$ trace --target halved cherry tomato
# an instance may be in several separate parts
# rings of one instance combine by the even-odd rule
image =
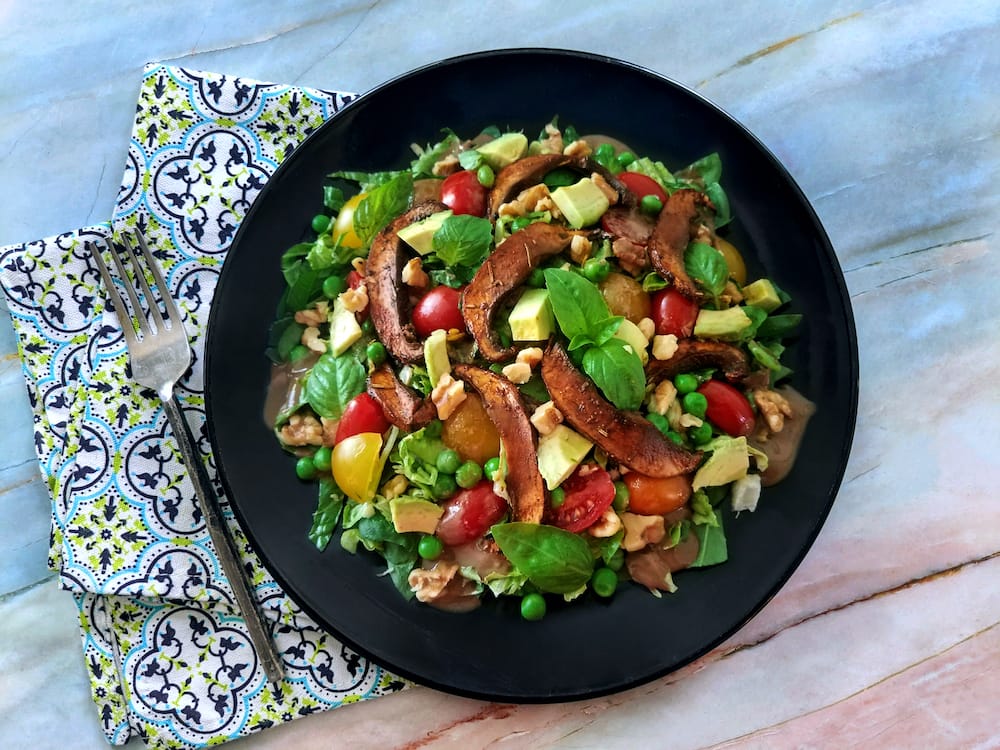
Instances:
[[[341,246],[346,248],[359,249],[363,247],[363,242],[354,230],[353,219],[356,208],[367,195],[362,193],[349,198],[338,213],[331,230],[331,235],[335,242],[339,238]]]
[[[366,502],[372,499],[376,493],[382,466],[380,455],[383,443],[382,435],[377,433],[364,432],[347,437],[334,446],[331,457],[331,468],[333,477],[339,487],[348,497],[357,502]]]
[[[441,439],[450,448],[458,452],[463,461],[473,461],[481,466],[492,457],[499,455],[500,447],[499,434],[487,414],[481,397],[474,391],[470,389],[465,398],[443,423]]]
[[[338,443],[351,436],[362,433],[383,433],[391,427],[379,403],[366,392],[362,392],[353,398],[346,407],[338,425],[334,443]]]
[[[721,237],[715,237],[715,243],[716,249],[722,254],[727,266],[729,274],[739,285],[745,285],[747,280],[747,271],[744,259],[738,249],[731,243]]]
[[[492,482],[484,479],[474,486],[468,489],[461,490],[443,504],[444,511],[434,534],[446,545],[457,546],[477,539],[486,534],[490,527],[500,521],[506,513],[508,508],[506,501],[494,493]]]
[[[582,475],[583,465],[560,485],[565,493],[565,499],[559,507],[550,509],[548,523],[575,533],[582,531],[594,524],[611,504],[615,495],[615,488],[608,472],[593,464],[588,464],[586,469],[587,473]]]
[[[692,335],[699,310],[698,304],[671,287],[655,292],[652,298],[652,309],[651,316],[654,320],[656,333],[662,335],[673,334],[680,338],[688,337]]]
[[[349,288],[356,289],[363,283],[363,276],[356,270],[351,270],[346,277],[346,282]]]
[[[442,284],[432,289],[420,299],[414,307],[413,316],[413,323],[415,331],[422,337],[428,337],[434,330],[441,329],[447,330],[456,329],[462,331],[466,330],[465,322],[460,309],[461,292],[457,290]]]
[[[625,171],[617,175],[618,180],[624,184],[631,192],[635,194],[640,201],[645,195],[653,195],[658,198],[661,202],[665,203],[667,199],[666,193],[660,185],[655,180],[641,173]]]
[[[476,172],[468,170],[462,170],[449,175],[443,182],[441,186],[441,201],[445,204],[456,214],[467,214],[481,217],[485,215],[487,190],[479,181]]]
[[[755,417],[750,403],[744,394],[733,386],[718,380],[708,380],[697,389],[707,400],[706,418],[713,424],[733,437],[747,436],[753,431],[755,424]]]
[[[643,515],[664,515],[683,507],[690,497],[692,489],[690,480],[685,476],[665,478],[654,477],[636,472],[629,472],[621,477],[629,491],[628,511]]]

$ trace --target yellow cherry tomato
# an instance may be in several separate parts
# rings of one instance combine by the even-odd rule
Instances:
[[[333,224],[331,232],[332,237],[335,241],[339,238],[342,247],[357,249],[361,249],[364,245],[355,231],[353,221],[355,210],[367,194],[361,193],[347,200],[339,212]]]
[[[340,489],[350,498],[358,502],[369,502],[376,493],[382,467],[380,455],[383,443],[382,435],[375,433],[360,433],[343,439],[333,447],[331,465],[333,477]]]
[[[732,278],[741,286],[746,285],[747,275],[747,271],[745,263],[740,252],[736,247],[726,240],[720,237],[716,237],[715,246],[723,256],[727,265],[730,277]]]

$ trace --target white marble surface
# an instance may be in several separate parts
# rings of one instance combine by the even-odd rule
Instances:
[[[420,64],[472,50],[518,46],[569,46],[628,59],[691,85],[737,116],[785,162],[824,221],[845,271],[857,319],[862,375],[857,435],[845,482],[826,526],[806,561],[771,604],[728,643],[679,673],[638,689],[596,701],[544,706],[491,705],[420,689],[293,722],[234,744],[238,747],[561,747],[1000,747],[1000,507],[995,500],[1000,478],[1000,311],[995,300],[1000,264],[995,226],[1000,210],[1000,8],[994,0],[951,2],[660,3],[508,2],[240,2],[106,3],[0,0],[0,244],[34,239],[108,218],[117,189],[143,63],[156,60],[276,81],[361,91]],[[33,460],[31,423],[9,320],[1,319],[0,334],[0,748],[99,748],[105,745],[87,688],[73,605],[45,569],[48,501]]]

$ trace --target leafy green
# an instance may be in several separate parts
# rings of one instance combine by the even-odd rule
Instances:
[[[449,131],[443,140],[433,146],[427,146],[422,152],[411,164],[411,173],[414,178],[425,178],[434,177],[432,169],[435,163],[442,158],[458,144],[459,140],[457,135]]]
[[[717,515],[718,525],[713,526],[708,524],[695,525],[693,529],[699,541],[699,551],[697,557],[690,567],[705,567],[722,563],[728,559],[727,545],[721,515]]]
[[[677,176],[683,179],[700,181],[702,185],[707,185],[711,183],[717,183],[721,180],[722,166],[721,160],[718,154],[713,152],[701,158],[679,171]]]
[[[750,320],[751,324],[740,332],[740,337],[743,341],[749,339],[756,335],[759,328],[766,320],[768,316],[766,311],[754,305],[743,305],[741,309]]]
[[[406,173],[401,171],[387,171],[373,172],[351,171],[340,171],[327,175],[331,178],[338,178],[359,183],[360,192],[368,192],[393,180]]]
[[[296,322],[293,315],[285,315],[275,320],[269,328],[268,343],[266,354],[274,363],[282,363],[288,361],[291,351],[301,340],[301,335],[306,326]]]
[[[609,320],[612,316],[605,300],[596,285],[574,272],[556,268],[549,268],[544,271],[545,281],[553,311],[562,333],[571,340],[578,336],[587,336],[595,345],[609,324]],[[615,332],[615,328],[608,337]]]
[[[306,259],[314,243],[298,243],[284,252],[281,259],[281,268],[287,287],[284,292],[279,307],[279,315],[285,312],[293,312],[307,308],[321,294],[323,277],[319,272],[312,268]]]
[[[631,410],[639,409],[645,393],[646,378],[641,361],[636,353],[626,348],[626,343],[619,339],[611,338],[598,346],[592,346],[583,354],[583,370],[594,382],[614,405],[620,409]]]
[[[397,446],[394,463],[396,471],[404,475],[413,484],[427,492],[429,492],[437,480],[439,472],[436,466],[437,455],[448,448],[436,432],[425,427],[402,438]]]
[[[620,548],[624,537],[624,529],[619,529],[616,533],[609,537],[591,537],[587,540],[591,550],[592,556],[596,559],[601,559],[607,565],[611,560]]]
[[[642,280],[642,289],[647,292],[651,292],[660,290],[670,286],[669,282],[665,280],[656,273],[652,272],[645,275]]]
[[[323,201],[325,208],[334,213],[339,212],[345,203],[345,197],[343,191],[337,187],[326,185],[323,189]]]
[[[361,518],[356,527],[361,542],[369,549],[379,551],[387,562],[387,572],[396,587],[408,601],[414,595],[408,583],[408,575],[418,561],[418,534],[402,534],[396,531],[391,522],[380,513],[375,513],[369,517]]]
[[[519,385],[518,388],[523,395],[539,403],[543,403],[551,399],[551,397],[541,377],[534,373],[525,383]]]
[[[494,539],[503,553],[518,571],[522,573],[541,591],[560,594],[574,592],[587,583],[593,571],[594,561],[587,541],[578,535],[552,526],[519,522],[494,525],[491,530]]]
[[[297,276],[300,271],[297,267],[300,261],[306,257],[311,249],[313,243],[307,242],[303,242],[292,246],[285,251],[282,256],[280,262],[281,271],[285,279],[286,285],[291,286],[295,283]]]
[[[464,170],[476,170],[485,162],[481,153],[474,149],[467,149],[458,154],[459,163]]]
[[[730,204],[726,193],[718,182],[713,182],[705,185],[705,193],[712,202],[716,209],[714,221],[716,228],[720,228],[729,223],[732,219]]]
[[[756,361],[770,370],[770,383],[773,384],[790,374],[792,370],[780,362],[780,354],[784,347],[779,343],[767,346],[755,340],[751,340],[746,343],[749,350]]]
[[[488,573],[485,577],[481,577],[477,571],[471,566],[460,567],[460,573],[466,578],[478,584],[480,588],[485,587],[490,589],[494,596],[509,595],[519,595],[528,583],[528,577],[516,569],[503,573],[495,571]]]
[[[693,493],[691,499],[692,521],[696,526],[704,524],[711,526],[718,526],[720,522],[715,512],[712,504],[707,494],[701,488]]]
[[[328,544],[343,508],[344,498],[332,478],[320,478],[319,485],[318,504],[313,516],[312,524],[308,537],[320,551],[324,550]]]
[[[462,214],[449,216],[433,236],[433,249],[438,258],[448,266],[463,266],[470,269],[477,269],[489,254],[492,238],[492,224],[488,219]]]
[[[321,356],[310,371],[305,384],[305,398],[314,411],[322,417],[334,419],[340,418],[347,403],[364,389],[366,369],[356,357],[348,353],[337,356],[328,353]]]
[[[472,274],[464,273],[465,269],[443,268],[437,269],[425,267],[424,268],[432,282],[436,285],[444,285],[456,289],[461,288],[471,280]]]
[[[794,335],[803,317],[801,314],[784,314],[780,315],[771,315],[757,328],[757,336],[762,339],[778,339],[788,337]]]
[[[314,271],[327,271],[333,268],[346,267],[353,258],[363,255],[360,249],[343,246],[341,241],[343,237],[338,237],[335,242],[331,240],[329,235],[324,235],[314,242],[305,260]]]
[[[712,246],[699,242],[692,242],[686,250],[684,256],[685,268],[689,276],[707,291],[714,298],[718,298],[724,289],[728,278],[728,268],[721,253]]]
[[[367,247],[378,232],[395,217],[408,207],[413,193],[413,178],[409,171],[397,174],[386,182],[371,189],[357,207],[353,217],[354,230],[363,245]]]
[[[654,161],[646,157],[642,157],[636,159],[626,167],[627,171],[639,173],[651,178],[661,185],[666,191],[675,187],[675,180],[669,169],[660,161]]]

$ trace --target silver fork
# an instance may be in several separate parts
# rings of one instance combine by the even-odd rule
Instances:
[[[105,239],[105,246],[112,259],[130,302],[133,316],[116,288],[97,243],[86,243],[96,263],[125,335],[134,380],[145,387],[155,389],[162,402],[196,492],[198,503],[223,570],[234,592],[237,603],[246,623],[251,640],[270,682],[279,682],[283,676],[283,662],[265,625],[218,507],[218,502],[199,456],[196,444],[173,391],[175,384],[191,365],[191,351],[179,311],[142,235],[134,232],[141,256],[160,294],[155,296],[127,234],[120,236],[121,245],[134,272],[132,281],[112,242]],[[144,314],[136,288],[137,282],[149,309],[149,318]],[[158,300],[163,302],[162,314]],[[141,337],[136,334],[136,323]]]

